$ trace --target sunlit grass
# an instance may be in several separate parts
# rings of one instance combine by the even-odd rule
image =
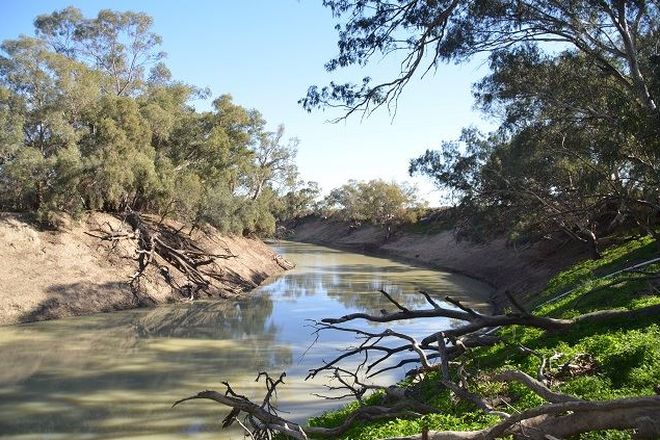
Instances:
[[[576,325],[560,333],[548,333],[538,329],[515,326],[504,328],[500,332],[503,341],[495,346],[473,350],[463,360],[463,367],[475,378],[469,386],[471,390],[488,397],[505,396],[507,401],[505,412],[521,411],[544,403],[542,399],[525,387],[515,383],[504,384],[487,380],[488,375],[507,369],[517,369],[536,377],[541,363],[540,355],[552,361],[545,371],[553,377],[552,388],[586,399],[602,400],[630,396],[653,395],[660,380],[660,319],[656,316],[633,320],[615,320],[594,324]],[[536,313],[547,316],[567,318],[597,310],[612,309],[636,309],[660,303],[660,295],[650,287],[645,274],[625,272],[607,278],[603,276],[636,263],[660,256],[655,243],[648,237],[629,241],[606,251],[601,259],[581,262],[555,276],[540,295],[540,303],[572,289],[569,295],[539,307]],[[419,433],[425,427],[431,430],[469,430],[482,428],[497,423],[498,419],[451,398],[447,390],[441,390],[437,384],[437,379],[432,373],[416,386],[424,401],[438,408],[442,413],[421,417],[364,423],[355,426],[343,435],[341,439],[375,439]],[[309,421],[312,426],[337,426],[356,409],[357,404],[353,403],[339,410],[318,417]],[[580,436],[584,439],[629,439],[629,432],[604,431]],[[560,374],[560,368],[570,362],[583,365],[583,371],[577,371],[573,374]],[[660,262],[645,267],[643,271],[656,272],[660,269]],[[520,349],[521,345],[535,351],[540,356],[531,356]]]

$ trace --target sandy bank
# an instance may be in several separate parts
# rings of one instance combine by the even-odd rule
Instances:
[[[387,239],[385,231],[381,228],[370,225],[364,225],[356,228],[342,222],[311,217],[302,220],[293,229],[290,239],[297,241],[307,242],[376,255],[385,256],[415,264],[461,273],[491,284],[496,290],[494,298],[497,302],[503,301],[503,293],[507,290],[519,296],[528,297],[541,289],[552,276],[562,269],[585,257],[583,251],[570,247],[558,247],[556,243],[543,242],[519,247],[509,246],[503,238],[483,244],[477,244],[465,241],[457,241],[451,231],[444,231],[426,234],[407,232],[399,232]]]
[[[0,265],[0,325],[4,325],[69,316],[133,308],[140,304],[159,304],[183,300],[181,294],[167,285],[155,264],[148,267],[136,293],[132,291],[128,281],[137,268],[134,259],[136,247],[135,239],[115,242],[102,241],[86,233],[110,226],[115,229],[122,227],[120,220],[110,215],[97,213],[88,215],[77,221],[65,220],[59,231],[41,231],[17,214],[1,213],[0,217],[0,251],[2,258]],[[193,237],[197,245],[211,253],[233,253],[237,258],[217,259],[212,265],[223,275],[218,279],[214,279],[207,295],[214,297],[231,297],[254,288],[269,276],[283,271],[272,250],[258,239],[222,236],[211,229],[204,232],[194,232]],[[158,261],[159,266],[168,265],[163,261]],[[186,283],[179,275],[178,283]]]

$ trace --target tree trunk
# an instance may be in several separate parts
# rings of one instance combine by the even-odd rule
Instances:
[[[590,230],[588,233],[589,242],[591,254],[591,258],[594,260],[599,260],[602,256],[602,255],[600,251],[598,238],[594,232]]]
[[[259,181],[254,191],[254,193],[252,197],[252,200],[257,200],[261,193],[263,189],[263,181]]]

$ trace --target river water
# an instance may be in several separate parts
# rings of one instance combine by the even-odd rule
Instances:
[[[378,313],[383,309],[393,309],[376,290],[383,288],[405,305],[425,307],[424,298],[414,292],[423,289],[441,298],[448,294],[478,307],[484,307],[491,288],[479,282],[459,275],[417,268],[386,259],[369,257],[307,244],[280,242],[272,244],[276,251],[297,264],[295,269],[269,280],[245,300],[226,302],[201,301],[0,328],[0,439],[242,439],[239,430],[221,430],[219,421],[227,414],[226,409],[211,401],[193,401],[171,409],[173,401],[205,389],[223,390],[221,381],[229,381],[236,391],[254,398],[263,395],[263,384],[254,380],[259,371],[287,372],[286,385],[280,390],[278,406],[297,421],[337,406],[337,402],[318,398],[311,393],[324,393],[324,378],[304,382],[308,369],[328,360],[353,343],[350,334],[324,333],[316,343],[309,321],[359,311]],[[388,324],[389,328],[406,330],[409,334],[422,335],[456,324],[443,319]],[[384,381],[400,379],[404,373],[403,369],[390,372]],[[376,330],[375,325],[355,323]]]

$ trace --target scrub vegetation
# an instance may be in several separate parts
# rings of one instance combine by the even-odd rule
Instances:
[[[35,18],[35,37],[24,36],[3,42],[0,58],[0,210],[32,213],[42,224],[52,223],[60,211],[75,214],[91,210],[118,213],[136,211],[179,220],[196,226],[210,224],[225,233],[270,235],[275,231],[275,211],[283,211],[281,197],[299,184],[294,161],[298,142],[295,138],[287,139],[283,125],[270,132],[260,112],[235,104],[229,94],[213,98],[208,110],[196,110],[195,104],[211,98],[207,90],[176,80],[164,64],[165,54],[159,50],[162,38],[151,31],[152,18],[142,13],[102,10],[96,17],[87,18],[75,7],[68,8]]]

